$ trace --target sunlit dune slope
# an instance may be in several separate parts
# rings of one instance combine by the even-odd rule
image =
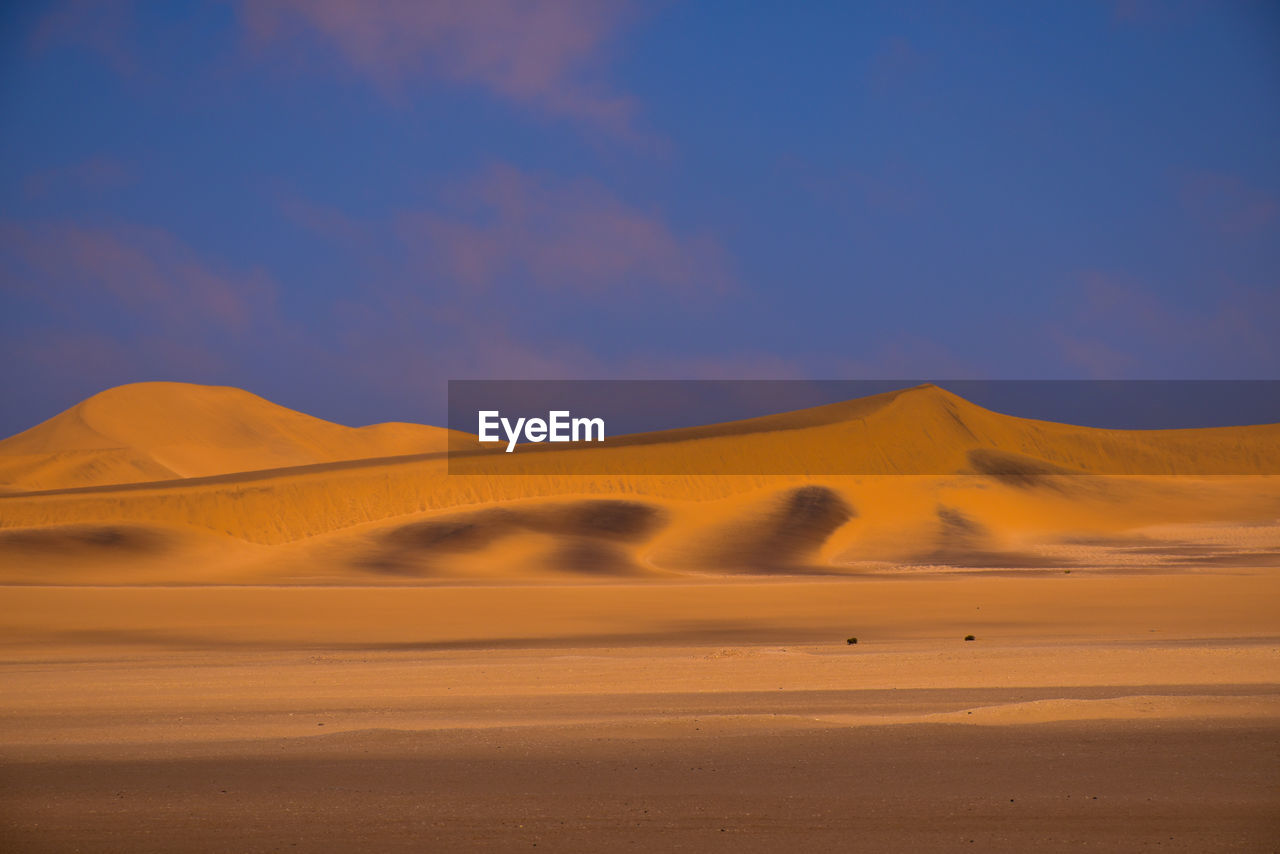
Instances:
[[[1021,569],[1105,565],[1280,566],[1280,477],[1205,475],[1223,468],[1261,473],[1280,471],[1280,425],[1202,430],[1148,431],[1097,430],[1001,416],[931,386],[749,421],[625,438],[619,446],[577,451],[522,449],[491,458],[502,463],[536,457],[538,473],[457,475],[440,453],[328,462],[200,477],[197,435],[212,435],[206,473],[250,457],[258,467],[286,457],[371,453],[365,437],[392,426],[354,430],[311,419],[235,390],[179,386],[204,407],[223,395],[233,414],[188,407],[186,436],[158,422],[125,426],[99,413],[96,398],[10,441],[30,451],[90,452],[70,445],[119,435],[150,451],[131,471],[140,478],[144,463],[172,471],[167,480],[0,496],[0,566],[6,579],[62,578],[77,584],[94,575],[86,565],[112,566],[112,584],[159,578],[394,583],[415,579],[621,577],[700,573],[831,573],[901,566]],[[1077,476],[1128,469],[1179,474]],[[708,469],[708,460],[720,460],[725,474],[671,474]],[[415,432],[406,430],[404,444],[381,451],[409,450]],[[913,462],[931,475],[901,475]]]
[[[13,490],[57,489],[195,477],[353,459],[444,451],[446,431],[424,425],[391,423],[352,429],[291,410],[240,389],[165,382],[130,384],[107,390],[24,432],[0,442],[0,486]]]

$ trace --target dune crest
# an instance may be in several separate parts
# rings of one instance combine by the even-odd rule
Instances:
[[[0,442],[0,484],[11,491],[71,488],[208,476],[356,459],[439,452],[445,449],[446,430],[422,425],[391,422],[352,429],[279,406],[242,389],[169,382],[145,382],[116,387],[100,393],[38,425]]]
[[[818,407],[717,424],[611,437],[606,447],[523,444],[516,454],[491,445],[477,452],[474,436],[452,432],[450,451],[460,452],[451,465],[450,474],[485,475],[577,475],[668,476],[679,474],[712,476],[771,475],[834,476],[983,474],[1025,484],[1053,475],[1090,474],[1123,475],[1178,475],[1267,474],[1280,472],[1280,424],[1188,429],[1130,430],[1096,428],[1017,417],[988,410],[934,385],[929,384]]]
[[[475,456],[482,473],[460,476],[441,453],[449,443],[475,451],[474,436],[407,423],[350,428],[300,414],[238,389],[149,382],[108,390],[0,444],[0,534],[0,578],[28,583],[37,578],[81,579],[87,552],[129,568],[93,577],[129,584],[145,578],[395,584],[432,579],[595,579],[681,575],[843,574],[919,568],[1058,571],[1095,566],[1271,566],[1280,556],[1280,477],[1211,477],[1224,464],[1255,474],[1280,471],[1280,425],[1165,431],[1104,430],[1018,418],[986,410],[932,385],[745,421],[622,437],[613,445],[578,451],[538,446]],[[1219,541],[1221,524],[1254,532],[1238,542]],[[706,473],[709,461],[723,463],[724,473]],[[512,477],[512,460],[530,471]]]

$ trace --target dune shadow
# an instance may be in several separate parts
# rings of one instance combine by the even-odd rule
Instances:
[[[960,568],[1054,568],[1076,566],[1074,561],[1021,551],[996,549],[990,531],[982,524],[955,508],[939,505],[936,510],[937,527],[932,548],[913,555],[908,562],[918,564],[946,566]]]
[[[593,499],[538,506],[488,508],[400,525],[380,535],[372,548],[355,560],[361,568],[379,573],[416,576],[440,574],[444,557],[480,552],[516,535],[527,533],[547,535],[554,543],[541,564],[547,568],[594,575],[620,575],[641,572],[625,547],[648,539],[667,523],[666,513],[656,506],[637,501],[612,499]]]
[[[1065,485],[1063,478],[1067,476],[1078,476],[1082,474],[1031,456],[988,448],[976,448],[967,452],[966,457],[972,473],[988,476],[1008,485],[1023,488],[1047,487],[1062,491]]]
[[[836,530],[857,516],[856,510],[837,492],[825,486],[807,485],[775,495],[763,510],[726,523],[704,535],[703,540],[675,560],[685,568],[704,571],[753,572],[772,574],[834,574],[837,570],[814,563],[814,559],[821,547]]]
[[[28,555],[49,556],[71,555],[100,558],[113,555],[136,556],[159,553],[172,546],[172,534],[145,526],[117,524],[103,525],[90,525],[84,524],[0,531],[0,552],[20,552]]]

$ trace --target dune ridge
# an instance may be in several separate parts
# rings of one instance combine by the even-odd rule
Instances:
[[[475,450],[474,436],[411,424],[348,428],[293,412],[242,391],[175,384],[141,384],[105,392],[0,445],[0,472],[24,471],[25,483],[71,482],[74,486],[0,495],[0,570],[9,580],[88,579],[85,564],[119,564],[118,579],[350,580],[399,584],[412,579],[601,577],[710,573],[844,573],[905,566],[977,569],[1047,569],[1107,564],[1262,566],[1280,564],[1280,478],[1261,474],[1280,470],[1280,425],[1167,431],[1098,430],[995,414],[932,385],[735,423],[624,437],[618,445],[581,451],[540,448],[470,457],[488,474],[450,475],[445,442]],[[1225,543],[1205,526],[1252,525],[1250,537]],[[483,468],[489,458],[509,467],[512,458],[532,461],[527,475]],[[1256,473],[1249,477],[1205,475],[1226,465]],[[695,473],[710,460],[721,461],[724,474]],[[900,476],[919,464],[944,474]],[[1127,468],[1179,475],[1115,475]],[[780,459],[794,474],[767,474]]]
[[[471,452],[454,460],[454,474],[592,474],[620,472],[636,475],[661,475],[684,472],[724,475],[770,473],[871,475],[972,473],[1017,476],[1032,474],[1174,474],[1191,475],[1280,473],[1280,424],[1188,429],[1126,430],[1085,427],[1011,416],[988,410],[932,384],[818,407],[726,423],[614,437],[603,447],[582,446],[524,445],[516,455],[492,447],[476,452],[474,438],[455,432],[450,438],[452,452]]]
[[[242,389],[167,382],[148,382],[121,386],[101,392],[36,426],[0,442],[0,484],[11,490],[59,489],[206,476],[355,459],[444,451],[447,432],[439,428],[407,423],[384,423],[353,429],[282,407]]]

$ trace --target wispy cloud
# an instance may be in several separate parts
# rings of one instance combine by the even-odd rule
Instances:
[[[1226,235],[1247,236],[1257,234],[1275,223],[1280,212],[1280,203],[1275,196],[1246,182],[1237,176],[1221,172],[1203,171],[1185,175],[1180,189],[1183,206],[1202,226]]]
[[[39,52],[64,47],[78,47],[97,53],[118,73],[128,75],[137,72],[136,53],[132,35],[136,21],[134,3],[129,0],[64,0],[54,6],[39,19],[29,34],[27,42],[30,49]]]
[[[1217,283],[1212,302],[1198,306],[1176,304],[1135,279],[1108,271],[1094,270],[1079,274],[1075,305],[1064,311],[1062,319],[1046,330],[1049,340],[1057,344],[1062,360],[1093,378],[1165,378],[1188,379],[1231,376],[1237,378],[1272,378],[1280,367],[1280,352],[1273,331],[1280,322],[1280,293]]]
[[[285,0],[225,0],[237,10],[236,19],[257,59],[305,69],[342,69],[371,83],[381,94],[395,100],[423,86],[444,84],[473,87],[541,115],[563,119],[661,149],[666,143],[635,131],[636,101],[609,80],[609,54],[628,23],[638,17],[631,0]],[[25,42],[36,53],[69,46],[97,53],[117,73],[133,76],[139,72],[138,9],[134,0],[60,0],[38,17]]]
[[[147,379],[241,384],[268,360],[279,359],[281,352],[302,350],[302,343],[275,311],[276,282],[264,270],[232,266],[197,250],[166,230],[119,224],[33,223],[0,220],[0,314],[13,323],[0,338],[0,383],[18,387],[25,405],[57,409],[110,386]],[[14,430],[30,424],[10,424]]]
[[[657,213],[629,204],[593,181],[550,181],[501,165],[455,192],[456,202],[448,212],[409,212],[399,217],[398,232],[427,268],[468,287],[485,287],[506,277],[516,277],[549,291],[618,294],[628,288],[661,289],[687,294],[723,292],[730,282],[726,257],[718,243],[709,237],[677,234]]]
[[[57,310],[72,310],[83,301],[96,305],[108,302],[145,317],[148,321],[188,329],[199,327],[242,333],[257,319],[273,314],[276,286],[262,270],[229,271],[207,261],[189,246],[165,230],[132,226],[91,227],[64,223],[27,225],[8,221],[0,224],[0,268],[11,296],[38,300]]]
[[[628,133],[635,109],[631,99],[603,83],[604,50],[630,14],[626,4],[617,0],[442,0],[436,3],[405,0],[243,0],[238,8],[254,43],[272,46],[310,36],[331,47],[344,64],[385,91],[393,93],[427,77],[482,87],[496,95],[553,116],[578,120],[619,133]]]

